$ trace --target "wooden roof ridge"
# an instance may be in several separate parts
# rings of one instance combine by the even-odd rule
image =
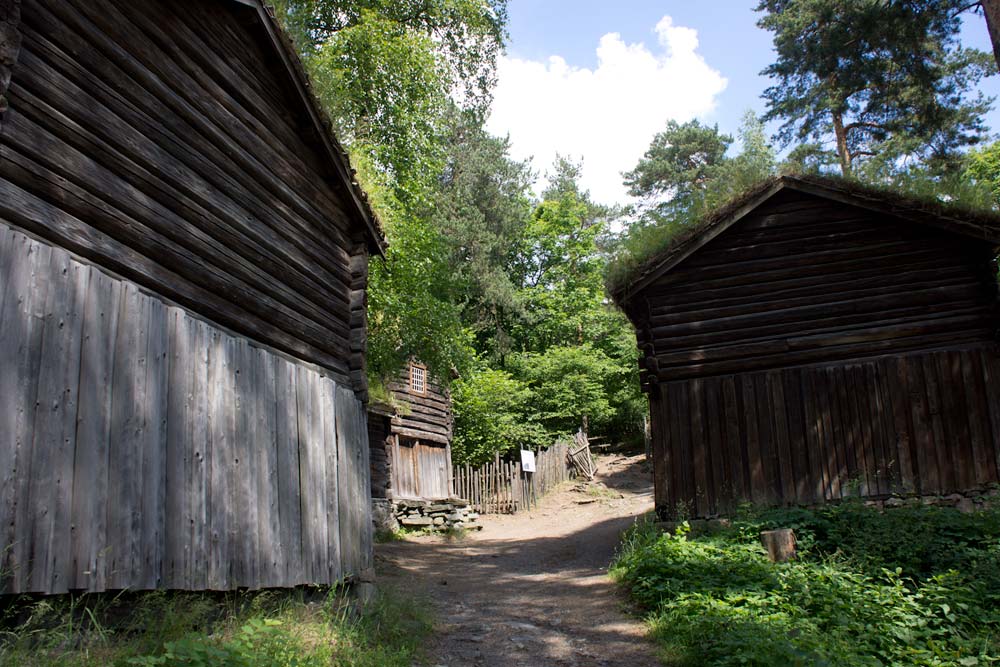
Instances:
[[[930,226],[995,245],[1000,245],[1000,212],[982,209],[976,210],[945,201],[935,201],[839,178],[814,175],[784,175],[769,178],[710,213],[662,250],[646,260],[613,290],[611,296],[620,304],[627,303],[633,296],[682,263],[701,248],[780,192],[787,189]]]
[[[333,132],[331,120],[313,91],[309,76],[297,52],[292,40],[276,18],[273,7],[264,0],[229,0],[236,3],[256,10],[262,24],[270,38],[271,45],[279,56],[303,102],[335,170],[342,181],[351,204],[365,225],[371,249],[383,256],[387,244],[383,228],[377,215],[371,205],[367,194],[358,182],[357,173],[353,168],[348,154]]]

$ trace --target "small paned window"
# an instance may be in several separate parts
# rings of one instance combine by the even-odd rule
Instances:
[[[410,390],[416,393],[425,394],[426,392],[426,369],[422,366],[411,364],[410,371]]]

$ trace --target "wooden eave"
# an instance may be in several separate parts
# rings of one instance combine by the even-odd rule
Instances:
[[[352,208],[364,225],[370,251],[383,256],[387,244],[379,221],[369,202],[368,197],[356,179],[356,173],[350,163],[350,158],[333,133],[331,122],[312,91],[309,78],[291,40],[277,21],[272,8],[261,0],[230,0],[231,2],[254,9],[270,39],[271,45],[279,57],[304,104],[307,112],[332,166],[337,174]]]
[[[783,190],[792,190],[946,231],[990,244],[994,247],[1000,246],[1000,215],[991,215],[996,219],[989,224],[972,221],[959,215],[929,210],[927,204],[902,195],[895,197],[888,194],[879,195],[873,191],[841,187],[833,180],[815,177],[783,176],[766,182],[750,193],[730,211],[706,224],[692,236],[669,248],[651,260],[632,278],[615,291],[612,296],[619,304],[626,305],[635,296],[682,263],[697,251]]]

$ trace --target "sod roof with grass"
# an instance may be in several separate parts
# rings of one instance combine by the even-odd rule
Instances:
[[[1000,211],[977,204],[968,204],[952,196],[923,192],[913,192],[867,184],[856,180],[830,176],[806,175],[783,175],[762,181],[690,223],[666,230],[650,243],[633,252],[630,256],[619,260],[609,269],[608,290],[618,305],[625,305],[634,295],[683,262],[700,248],[779,193],[790,190],[813,195],[911,222],[938,228],[998,246],[1000,242]]]

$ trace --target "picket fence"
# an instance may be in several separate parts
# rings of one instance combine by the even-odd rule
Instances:
[[[467,466],[454,466],[453,471],[453,487],[456,495],[469,501],[474,511],[483,514],[511,514],[536,506],[539,499],[557,485],[570,478],[570,466],[568,456],[570,445],[564,442],[558,442],[549,447],[535,452],[536,472],[523,472],[520,461],[503,461],[498,455],[494,460],[478,468]]]

